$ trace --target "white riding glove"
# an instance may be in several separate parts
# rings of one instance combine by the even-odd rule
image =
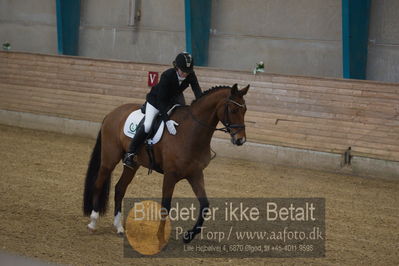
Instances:
[[[171,135],[176,135],[176,130],[175,126],[176,126],[180,125],[176,122],[172,120],[168,120],[167,122],[166,120],[166,125],[168,130]]]

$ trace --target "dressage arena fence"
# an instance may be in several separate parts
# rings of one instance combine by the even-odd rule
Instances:
[[[247,143],[241,147],[234,147],[228,143],[229,136],[219,132],[215,133],[212,145],[218,153],[226,156],[287,165],[368,176],[399,179],[399,84],[331,78],[322,78],[260,73],[254,75],[250,70],[246,72],[197,67],[196,72],[203,90],[220,85],[232,85],[237,82],[240,88],[250,83],[250,89],[246,99],[247,106],[246,123]],[[9,125],[74,134],[95,136],[105,115],[117,106],[126,103],[142,104],[149,89],[147,83],[149,71],[161,73],[170,66],[165,65],[137,63],[125,61],[90,59],[78,57],[58,56],[17,52],[0,52],[0,123]],[[185,92],[187,104],[191,102],[193,96],[189,89]]]

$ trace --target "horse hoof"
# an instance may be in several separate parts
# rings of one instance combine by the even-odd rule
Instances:
[[[192,238],[186,237],[188,238],[184,237],[183,238],[183,243],[188,244],[192,241]]]
[[[183,242],[186,244],[190,243],[194,238],[195,235],[193,231],[186,231],[188,232],[184,233],[183,238]]]
[[[90,233],[95,233],[96,231],[96,229],[91,227],[90,226],[89,224],[87,227],[87,228]]]
[[[124,235],[124,230],[123,226],[118,227],[116,226],[115,225],[116,233],[119,237],[123,237]]]

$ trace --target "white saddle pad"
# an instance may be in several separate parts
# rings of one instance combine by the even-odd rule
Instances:
[[[125,122],[124,127],[124,134],[129,137],[132,138],[134,137],[137,129],[138,125],[144,116],[140,109],[135,111],[130,114]],[[154,137],[147,142],[150,144],[155,144],[159,142],[162,136],[164,128],[164,122],[162,121]]]
[[[141,111],[141,109],[138,109],[130,114],[125,122],[124,127],[124,134],[132,139],[135,135],[135,133],[140,122],[144,116],[144,115]],[[155,144],[159,142],[162,136],[164,129],[165,125],[166,124],[162,121],[156,133],[153,138],[146,141],[150,144]],[[170,115],[176,107],[180,106],[179,104],[175,104],[166,114]]]

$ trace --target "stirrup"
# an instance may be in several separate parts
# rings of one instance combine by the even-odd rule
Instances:
[[[123,165],[128,167],[132,169],[136,167],[137,164],[136,163],[134,160],[136,155],[135,153],[126,153],[124,158],[123,161]]]

